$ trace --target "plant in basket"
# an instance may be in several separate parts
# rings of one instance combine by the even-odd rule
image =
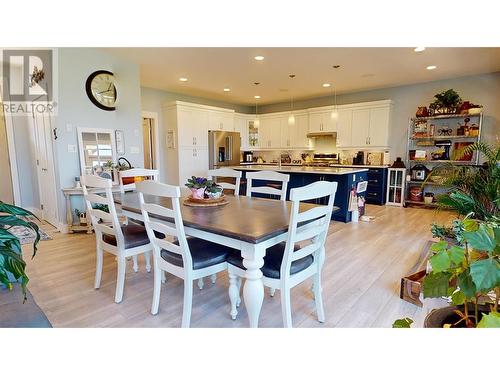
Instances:
[[[192,194],[192,197],[196,199],[204,199],[205,193],[205,191],[207,187],[207,179],[202,177],[198,177],[192,176],[192,178],[187,180],[187,183],[184,185],[187,187],[191,190]]]
[[[223,192],[223,188],[215,182],[210,180],[211,181],[207,181],[207,185],[206,187],[205,194],[211,199],[217,199],[221,197]]]

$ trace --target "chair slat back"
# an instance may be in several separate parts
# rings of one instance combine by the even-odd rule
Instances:
[[[119,172],[119,178],[120,188],[121,192],[130,191],[136,189],[136,183],[123,184],[123,177],[147,177],[152,180],[157,181],[159,177],[159,170],[140,168],[131,168],[133,169],[124,170]]]
[[[280,196],[280,200],[286,200],[287,185],[289,181],[290,177],[288,174],[279,173],[274,171],[259,171],[255,172],[246,172],[247,185],[246,196],[251,197],[251,193],[260,193],[273,195]],[[256,187],[252,186],[253,180],[262,180],[267,181],[282,182],[281,189],[268,186],[262,186]]]
[[[192,258],[186,238],[180,207],[180,198],[181,196],[180,187],[165,184],[154,181],[141,181],[136,184],[144,222],[150,241],[153,245],[155,253],[155,257],[161,257],[160,252],[164,249],[181,255],[183,260],[183,267],[192,271]],[[172,209],[153,203],[146,203],[146,196],[152,196],[170,198],[172,205]],[[152,221],[150,215],[162,216],[175,219],[171,226],[156,221]],[[177,238],[178,244],[173,242],[172,238]]]
[[[84,175],[80,177],[82,185],[87,211],[89,214],[97,237],[102,240],[102,235],[103,233],[115,236],[118,249],[124,249],[124,239],[112,194],[112,183],[110,179],[106,179],[95,175]],[[95,208],[92,206],[96,204],[107,205],[109,213]],[[93,192],[95,190],[103,190],[105,195],[103,196]],[[88,190],[92,188],[92,192]]]
[[[208,170],[208,177],[211,179],[216,178],[214,181],[221,185],[224,190],[234,190],[234,195],[237,196],[239,195],[240,183],[242,172],[229,168],[222,168],[218,169]],[[235,178],[235,184],[224,182],[217,182],[217,177]]]
[[[292,206],[285,252],[283,258],[280,271],[283,277],[289,277],[292,262],[303,258],[312,254],[316,265],[323,251],[331,218],[338,182],[319,181],[300,188],[291,189],[290,194],[290,198]],[[314,207],[306,211],[299,213],[300,202],[318,198],[328,197],[328,204],[320,207]],[[310,241],[298,251],[293,251],[296,243],[305,241]],[[299,223],[304,223],[304,226],[299,227]]]

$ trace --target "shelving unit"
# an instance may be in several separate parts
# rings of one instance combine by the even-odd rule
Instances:
[[[483,114],[458,114],[440,115],[429,117],[421,117],[411,118],[408,126],[406,155],[407,177],[405,184],[406,186],[406,193],[405,206],[410,205],[414,205],[426,207],[436,207],[437,203],[426,203],[423,201],[415,201],[410,199],[411,189],[423,184],[423,181],[412,180],[412,168],[418,164],[422,164],[430,170],[437,166],[447,164],[478,166],[479,162],[479,154],[475,152],[470,161],[453,160],[454,153],[457,143],[469,142],[474,143],[481,139]],[[443,141],[448,139],[452,143],[450,147],[449,154],[450,160],[431,160],[431,152],[436,151],[441,147],[434,145],[434,141]],[[447,188],[440,183],[428,181],[424,185],[424,189],[422,192],[422,200],[424,193],[428,192],[437,193],[445,193]],[[474,125],[478,127],[477,135],[458,135],[457,130],[465,124],[465,118],[470,118],[469,126]],[[426,151],[426,159],[410,159],[410,150],[421,150]],[[438,134],[445,128],[451,129],[452,134],[448,135]],[[419,135],[415,137],[415,125],[417,123],[421,126]],[[431,123],[434,127],[434,134],[430,134],[431,128]],[[421,132],[426,126],[427,134]],[[429,144],[421,144],[426,141]]]

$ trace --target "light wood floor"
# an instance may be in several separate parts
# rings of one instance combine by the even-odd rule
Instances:
[[[309,280],[292,290],[293,327],[390,327],[395,319],[407,316],[415,320],[414,327],[420,327],[427,312],[442,301],[427,301],[422,309],[399,299],[400,278],[412,268],[427,240],[431,239],[430,224],[435,221],[444,222],[451,220],[451,213],[431,210],[368,205],[367,214],[377,217],[375,221],[344,224],[332,221],[326,247],[326,257],[323,273],[323,295],[327,322],[322,324],[317,321]],[[144,258],[140,259],[139,273],[133,273],[131,262],[128,262],[124,298],[121,304],[114,304],[116,273],[116,263],[113,256],[105,253],[102,283],[99,291],[93,288],[95,265],[95,240],[93,235],[54,233],[46,226],[53,240],[41,242],[39,252],[33,260],[29,259],[30,249],[26,248],[27,271],[30,278],[29,288],[35,299],[54,327],[179,327],[181,323],[183,290],[182,281],[169,274],[162,290],[159,315],[150,315],[153,275],[145,272]],[[195,287],[191,327],[247,327],[248,322],[243,302],[236,322],[229,318],[228,274],[220,274],[215,285],[206,280],[204,290]],[[260,327],[282,327],[279,290],[272,299],[266,292],[260,319]]]

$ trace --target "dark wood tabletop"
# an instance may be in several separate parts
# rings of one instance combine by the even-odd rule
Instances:
[[[227,195],[228,204],[215,207],[192,207],[182,204],[185,197],[181,198],[181,213],[184,225],[189,227],[255,244],[276,236],[287,231],[289,223],[291,203],[273,199],[253,198],[242,196]],[[123,210],[141,214],[137,193],[129,192],[124,194],[114,193],[115,203],[121,204]],[[149,203],[155,203],[165,207],[171,208],[171,200],[167,198],[155,197],[145,195],[145,201]],[[307,203],[301,203],[300,212],[305,211],[317,205]],[[173,221],[173,219],[165,218],[164,220]],[[339,209],[334,206],[334,210]]]

